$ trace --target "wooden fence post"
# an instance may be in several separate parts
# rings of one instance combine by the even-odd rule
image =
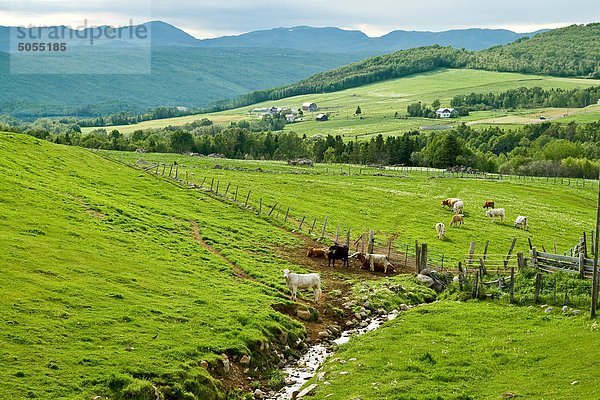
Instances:
[[[420,273],[420,255],[421,249],[418,242],[419,241],[415,241],[415,265],[417,274]]]
[[[511,257],[512,252],[515,246],[517,240],[516,236],[515,238],[513,238],[511,245],[507,253],[506,257],[504,261],[504,268],[507,268],[509,262]]]
[[[592,236],[592,244],[594,255],[593,268],[592,291],[592,295],[590,312],[591,318],[595,318],[598,305],[598,292],[600,284],[600,279],[598,270],[599,248],[600,224],[600,175],[599,178],[598,200],[597,205],[597,216],[595,236],[593,233]]]
[[[289,212],[290,208],[288,207],[285,214],[284,221],[284,222],[288,222],[287,221],[289,215]]]
[[[585,252],[580,250],[578,264],[579,268],[579,272],[580,276],[581,279],[585,279]]]
[[[427,267],[428,259],[428,247],[427,243],[423,243],[421,244],[420,261],[420,267],[419,272],[423,271]]]
[[[475,271],[474,277],[472,294],[472,298],[476,298],[478,297],[479,287],[479,271]]]
[[[268,216],[271,216],[274,210],[277,205],[277,203],[275,203],[271,209],[268,214]]]
[[[248,207],[248,203],[251,192],[252,191],[249,191],[246,197],[244,206],[247,207]]]
[[[298,228],[298,230],[301,230],[305,219],[305,216],[303,216]]]
[[[521,271],[525,266],[525,261],[523,251],[522,253],[521,251],[517,253],[517,262],[518,270]]]
[[[470,241],[470,246],[468,258],[467,263],[467,269],[471,268],[473,259],[473,256],[475,249],[476,242],[472,241],[471,243]]]
[[[219,190],[220,180],[217,180],[217,182],[215,194],[218,195]]]
[[[479,269],[481,278],[483,278],[486,274],[487,276],[487,271],[485,265],[485,261],[480,256],[479,261],[480,267]]]
[[[462,291],[463,289],[464,274],[462,266],[462,262],[459,261],[458,264],[458,270],[459,290]]]
[[[316,218],[314,218],[311,228],[310,228],[308,233],[311,234],[312,234],[312,230],[313,231],[316,224]]]
[[[238,191],[239,187],[237,184],[236,187],[234,197],[234,201],[237,202]]]
[[[557,254],[557,243],[555,237],[554,240],[554,254]]]
[[[230,186],[230,182],[228,182],[224,195],[224,197],[226,197],[228,193]]]
[[[210,192],[214,191],[213,190],[214,180],[214,176],[211,180]]]
[[[175,175],[175,179],[178,179],[178,165],[176,166]]]
[[[263,197],[259,198],[259,207],[258,214],[261,214],[262,210],[262,198]]]
[[[514,267],[511,267],[510,284],[510,299],[509,297],[510,304],[513,304],[514,302],[514,285],[515,279],[514,281],[515,275],[515,271]]]
[[[320,239],[321,237],[321,239],[325,237],[325,234],[328,221],[328,217],[326,214],[325,218],[321,234]]]
[[[335,243],[339,243],[340,226],[340,224],[338,224],[336,232],[335,240],[334,241]]]
[[[278,209],[276,219],[279,220],[279,218],[281,210],[281,206],[279,204]]]
[[[349,249],[350,239],[350,233],[351,235],[350,227],[347,232],[346,239],[346,245]]]
[[[186,183],[190,182],[188,180],[188,172],[186,169],[186,173],[185,177],[186,175],[185,181]]]
[[[375,231],[371,230],[369,232],[368,252],[370,254],[372,254],[374,251],[374,232]]]
[[[173,164],[170,165],[169,175],[167,176],[171,177],[173,166]]]
[[[486,261],[488,248],[489,246],[489,240],[486,240],[486,242],[484,246],[483,259],[484,263]]]
[[[537,250],[535,246],[534,245],[530,251],[531,255],[531,260],[533,265],[537,270],[538,266],[537,251]]]
[[[540,272],[537,272],[536,277],[535,285],[534,300],[534,304],[537,304],[539,300],[539,296],[541,287],[541,280],[542,276]]]

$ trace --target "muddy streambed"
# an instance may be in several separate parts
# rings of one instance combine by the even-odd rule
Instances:
[[[386,316],[377,316],[370,320],[367,326],[359,328],[343,331],[340,337],[328,343],[318,343],[309,347],[308,351],[302,355],[302,357],[281,369],[287,375],[286,382],[286,386],[278,392],[271,396],[267,396],[263,399],[270,400],[290,400],[294,398],[294,393],[298,393],[303,385],[315,375],[318,369],[328,357],[334,354],[334,345],[340,345],[346,343],[354,336],[359,336],[379,328],[385,322],[396,318],[398,312],[394,312]]]

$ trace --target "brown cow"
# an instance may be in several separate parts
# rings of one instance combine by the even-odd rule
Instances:
[[[452,226],[456,224],[460,225],[464,224],[464,215],[462,214],[455,214],[452,218],[450,224],[450,226]]]
[[[447,198],[441,202],[442,207],[446,206],[449,208],[453,208],[453,207],[456,202],[461,201],[461,199],[457,198]]]
[[[380,254],[370,254],[358,252],[352,255],[351,258],[357,259],[361,264],[361,269],[369,269],[372,271],[381,271],[387,274],[388,271],[392,272],[396,271],[394,267],[388,260],[386,255]]]
[[[322,258],[327,258],[328,249],[326,248],[309,248],[307,252],[307,257]]]
[[[495,208],[495,204],[494,201],[489,200],[485,200],[484,203],[483,208],[487,209],[490,208],[494,209]]]

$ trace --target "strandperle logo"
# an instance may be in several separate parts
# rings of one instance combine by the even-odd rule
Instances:
[[[136,23],[131,18],[128,24],[92,26],[86,18],[82,24],[73,27],[65,25],[47,26],[37,26],[33,25],[10,27],[10,74],[151,74],[151,24]]]

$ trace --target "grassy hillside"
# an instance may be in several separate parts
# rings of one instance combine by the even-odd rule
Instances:
[[[347,174],[347,166],[321,164],[313,169],[291,167],[276,162],[242,161],[155,154],[110,153],[132,163],[141,158],[148,161],[179,162],[181,177],[187,170],[189,179],[199,184],[206,178],[205,187],[213,179],[221,181],[221,193],[228,182],[232,184],[231,190],[238,185],[240,196],[252,192],[251,204],[257,206],[261,196],[265,208],[279,203],[284,213],[288,206],[291,214],[297,222],[306,215],[307,231],[315,217],[319,228],[327,214],[329,221],[329,235],[333,236],[339,223],[344,230],[351,227],[353,240],[370,229],[375,229],[379,246],[387,246],[387,238],[397,234],[397,250],[404,251],[403,245],[409,244],[412,251],[415,240],[428,242],[430,251],[438,263],[443,253],[446,263],[455,266],[457,261],[463,260],[472,240],[478,243],[478,251],[482,252],[484,240],[490,240],[490,254],[505,254],[513,237],[518,238],[517,249],[527,251],[529,237],[535,245],[551,249],[555,238],[561,252],[573,247],[584,230],[588,232],[594,229],[597,182],[592,186],[588,180],[586,188],[573,186],[557,185],[540,180],[534,182],[516,181],[493,181],[453,178],[431,179],[426,173],[415,173],[403,178],[401,173],[351,166],[351,176],[340,175],[340,168]],[[441,208],[440,201],[448,197],[461,197],[465,202],[466,223],[464,227],[449,228],[452,212]],[[503,224],[492,224],[482,208],[484,199],[494,199],[497,206],[507,209],[507,221]],[[512,224],[517,215],[528,215],[532,229],[528,233],[514,228]],[[436,238],[434,226],[440,221],[445,223],[448,229],[446,240],[441,241]],[[563,219],[568,214],[568,223],[556,224]],[[393,177],[373,175],[384,173]],[[216,164],[225,168],[214,168]],[[363,175],[357,175],[364,168]]]
[[[314,380],[318,385],[314,399],[344,400],[354,398],[373,399],[488,399],[511,398],[546,399],[596,399],[600,382],[596,369],[595,344],[600,336],[598,324],[584,319],[560,315],[559,310],[547,315],[538,309],[515,308],[483,303],[442,303],[414,309],[403,314],[383,328],[356,339],[343,346],[321,370],[325,373],[323,381]]]
[[[200,360],[212,360],[225,351],[234,354],[246,353],[261,341],[273,340],[281,331],[289,331],[291,339],[303,333],[303,327],[269,307],[287,297],[280,274],[283,268],[301,269],[281,258],[277,249],[304,244],[292,236],[245,212],[196,193],[175,188],[170,184],[82,149],[55,145],[23,135],[0,134],[0,196],[3,206],[0,215],[0,263],[3,267],[0,277],[0,319],[4,322],[0,337],[0,362],[3,366],[0,399],[41,398],[87,399],[99,395],[115,398],[148,398],[154,384],[173,398],[183,398],[185,392],[193,393],[184,398],[214,399],[214,383],[199,365]]]
[[[320,108],[319,112],[330,113],[330,122],[318,122],[313,119],[317,113],[306,113],[303,122],[286,125],[285,130],[292,131],[309,136],[320,134],[342,135],[347,140],[354,139],[357,134],[363,138],[379,134],[392,135],[401,133],[424,126],[439,126],[456,125],[461,122],[473,123],[486,122],[491,119],[509,117],[520,114],[515,112],[486,111],[472,112],[470,116],[449,120],[418,118],[401,119],[395,118],[395,114],[406,115],[407,104],[420,101],[429,104],[438,98],[443,106],[450,106],[450,101],[455,95],[471,93],[498,93],[521,87],[541,87],[545,89],[558,88],[567,89],[592,87],[599,82],[591,80],[481,71],[465,69],[442,69],[404,78],[395,79],[331,93],[324,93],[298,96],[286,98],[276,101],[268,101],[249,106],[217,113],[143,122],[135,125],[115,126],[107,129],[116,129],[123,133],[130,133],[139,129],[162,128],[170,125],[177,126],[204,118],[212,119],[217,123],[252,118],[248,112],[257,107],[269,107],[273,105],[283,107],[298,108],[304,102],[316,102]],[[569,109],[555,116],[560,117],[567,113],[576,121],[583,109]],[[358,105],[362,108],[362,119],[353,115]],[[549,114],[550,110],[539,110],[534,114],[544,115]],[[519,123],[533,122],[533,117]],[[83,132],[89,132],[94,128],[84,128]],[[496,123],[515,123],[508,120]],[[533,114],[533,109],[525,112]]]

